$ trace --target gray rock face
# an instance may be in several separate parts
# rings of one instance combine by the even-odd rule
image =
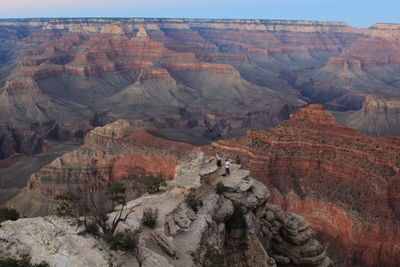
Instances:
[[[282,211],[278,206],[269,204],[267,200],[269,192],[263,184],[251,178],[248,171],[240,170],[238,165],[233,164],[231,177],[220,177],[212,161],[201,168],[192,165],[179,167],[175,179],[169,182],[165,191],[154,195],[145,195],[128,203],[126,210],[134,206],[134,212],[119,226],[117,231],[141,228],[140,243],[144,258],[143,266],[260,266],[271,267],[280,264],[311,266],[329,266],[330,262],[322,245],[312,237],[312,231],[302,217]],[[34,262],[45,260],[53,266],[138,266],[136,259],[128,253],[111,251],[104,242],[87,235],[79,235],[81,230],[71,225],[64,219],[51,217],[27,219],[4,223],[0,229],[0,256],[9,256],[18,257],[22,252],[31,256]],[[141,217],[145,208],[151,208],[159,210],[156,229],[149,229],[141,225]],[[195,212],[186,199],[189,194],[203,203]],[[218,195],[215,188],[218,183],[222,183],[227,191]]]
[[[97,241],[94,237],[79,235],[79,233],[82,229],[70,224],[70,222],[57,217],[37,217],[39,218],[21,219],[15,222],[9,221],[1,223],[0,234],[0,256],[17,258],[25,254],[30,255],[33,263],[39,263],[46,260],[51,266],[69,267],[70,266],[109,266],[113,261],[111,254],[106,252],[107,248]]]
[[[260,219],[257,221],[260,223],[264,240],[268,240],[270,241],[269,245],[276,254],[272,255],[277,263],[286,264],[290,264],[312,266],[329,266],[331,263],[323,246],[313,237],[313,233],[308,224],[302,217],[294,214],[284,212],[276,205],[267,204],[256,212]],[[270,238],[272,233],[272,239]]]
[[[166,252],[169,256],[174,257],[176,256],[176,253],[177,249],[174,244],[170,241],[168,239],[163,232],[157,229],[155,230],[150,232],[151,238],[162,248],[164,252]]]

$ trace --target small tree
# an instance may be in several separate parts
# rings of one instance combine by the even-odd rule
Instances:
[[[126,188],[124,184],[117,182],[112,184],[107,190],[91,193],[82,191],[75,193],[70,192],[64,195],[56,197],[56,199],[59,205],[57,209],[58,215],[71,217],[75,219],[78,225],[84,225],[86,229],[94,230],[95,228],[94,224],[100,228],[105,236],[112,236],[120,222],[125,221],[130,214],[134,211],[134,207],[133,207],[126,211]],[[109,213],[113,212],[117,206],[121,206],[119,210],[110,221]]]
[[[149,228],[155,228],[157,222],[158,216],[158,211],[157,209],[147,208],[143,210],[142,224],[148,227]]]
[[[14,221],[19,219],[19,214],[15,209],[3,207],[1,208],[0,209],[0,223],[7,220],[11,220]]]
[[[165,180],[163,179],[161,174],[159,175],[154,175],[146,176],[144,183],[147,191],[149,194],[153,194],[158,192],[160,191],[160,187],[165,185]]]
[[[140,230],[137,230],[125,229],[124,232],[120,232],[116,233],[113,235],[109,235],[105,237],[106,242],[110,245],[111,249],[115,250],[119,249],[120,250],[129,251],[133,253],[135,255],[137,255],[139,251],[139,244]]]

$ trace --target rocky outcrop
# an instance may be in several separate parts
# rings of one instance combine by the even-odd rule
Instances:
[[[66,192],[80,190],[92,192],[106,187],[111,181],[126,180],[132,184],[132,196],[136,197],[143,193],[143,181],[146,175],[162,175],[164,179],[172,179],[177,165],[190,154],[193,147],[188,144],[170,141],[155,137],[144,128],[137,128],[141,123],[137,123],[135,128],[128,122],[121,119],[103,127],[98,127],[86,134],[84,145],[77,149],[63,155],[44,167],[38,172],[31,175],[27,184],[27,188],[16,197],[10,201],[10,205],[16,208],[26,215],[30,216],[48,213],[54,203],[50,200],[55,196],[65,194]]]
[[[17,258],[26,254],[30,255],[32,263],[38,263],[44,261],[48,262],[51,266],[108,266],[113,260],[112,256],[104,250],[104,246],[93,237],[79,235],[82,230],[63,219],[55,217],[37,217],[39,218],[21,219],[16,222],[9,221],[1,224],[0,237],[1,256]]]
[[[400,144],[399,138],[377,138],[364,135],[352,129],[340,125],[335,122],[331,113],[323,109],[322,105],[311,105],[291,116],[290,120],[270,130],[249,131],[245,137],[220,141],[212,144],[212,148],[227,156],[234,158],[239,155],[243,165],[250,170],[253,176],[267,185],[272,193],[271,199],[286,210],[303,215],[308,219],[321,238],[330,242],[330,252],[333,258],[342,260],[337,265],[361,264],[365,266],[392,266],[399,261],[398,254],[392,248],[399,246],[399,223],[398,194],[393,191],[399,186],[400,164],[398,153]]]
[[[145,195],[128,203],[127,208],[133,208],[134,212],[120,225],[117,231],[128,229],[141,229],[139,246],[142,254],[142,266],[285,266],[331,266],[332,262],[325,254],[325,249],[313,236],[308,224],[302,217],[282,211],[278,206],[268,203],[269,190],[264,185],[250,177],[248,172],[241,170],[239,165],[232,165],[231,180],[223,177],[213,161],[200,169],[195,160],[189,160],[178,167],[180,171],[161,193],[153,195]],[[3,223],[0,229],[0,256],[17,257],[26,254],[30,256],[33,262],[46,261],[52,266],[111,266],[124,266],[128,263],[135,267],[138,263],[132,254],[119,251],[113,251],[103,242],[84,233],[83,229],[70,224],[68,220],[55,217],[39,217]],[[149,208],[157,209],[159,214],[155,229],[149,229],[141,225],[143,210]],[[181,186],[178,181],[197,179],[201,177],[200,186]],[[203,204],[195,210],[186,201],[189,194]],[[226,191],[219,195],[215,190],[218,183],[226,187]]]

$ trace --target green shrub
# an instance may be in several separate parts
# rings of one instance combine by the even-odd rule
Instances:
[[[127,251],[130,251],[135,253],[133,254],[137,254],[139,249],[139,243],[140,231],[138,230],[134,230],[126,229],[123,234],[123,237],[121,241],[122,248]]]
[[[114,234],[107,234],[103,237],[105,241],[109,244],[111,249],[114,250],[122,250],[121,247],[121,242],[123,234],[120,232],[118,232]]]
[[[4,208],[0,208],[0,223],[7,220],[11,220],[14,221],[19,219],[19,214],[16,210],[11,208],[7,208],[3,207]]]
[[[146,189],[148,193],[152,194],[156,193],[160,191],[160,187],[165,185],[165,181],[162,177],[161,175],[155,175],[157,176],[151,175],[146,177],[144,182]]]
[[[217,194],[221,194],[225,192],[226,190],[226,189],[223,183],[222,182],[218,182],[216,186],[216,192]]]
[[[4,258],[0,258],[0,267],[50,267],[50,265],[46,262],[44,262],[44,261],[38,264],[31,264],[30,262],[30,258],[27,256],[25,256],[20,259]]]
[[[195,198],[195,196],[191,193],[187,195],[185,201],[190,208],[196,213],[203,204],[204,203],[200,200]]]
[[[135,230],[125,229],[125,231],[123,232],[118,232],[112,235],[105,235],[104,240],[111,246],[109,247],[113,250],[120,250],[133,252],[136,256],[139,250],[139,240],[140,232],[139,230]]]
[[[157,209],[147,208],[143,210],[142,224],[148,227],[149,228],[155,228],[155,227],[157,223],[158,215],[158,211]]]
[[[88,222],[87,223],[85,229],[87,233],[97,236],[99,235],[99,228],[98,224],[94,221],[90,221]]]

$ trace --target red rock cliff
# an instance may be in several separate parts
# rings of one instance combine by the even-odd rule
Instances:
[[[58,158],[48,165],[42,168],[39,172],[32,174],[28,182],[28,190],[45,195],[59,195],[71,190],[82,189],[80,190],[94,191],[106,186],[111,181],[126,179],[142,181],[147,174],[160,174],[166,179],[172,179],[175,173],[175,167],[190,154],[193,148],[191,145],[177,142],[169,141],[153,136],[144,129],[131,127],[127,121],[119,120],[111,124],[102,127],[98,127],[88,133],[83,146]],[[141,185],[134,189],[142,192]]]
[[[320,105],[311,105],[291,116],[290,120],[270,130],[250,131],[244,137],[216,142],[212,144],[211,148],[233,158],[239,155],[245,168],[251,169],[253,175],[266,184],[273,191],[272,200],[287,210],[304,215],[330,247],[330,252],[340,266],[360,265],[365,266],[396,266],[400,260],[399,252],[400,242],[400,155],[400,138],[377,138],[364,135],[352,129],[341,126],[335,122],[333,116]]]

